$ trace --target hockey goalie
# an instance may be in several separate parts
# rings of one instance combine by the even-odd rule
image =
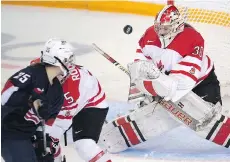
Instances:
[[[154,25],[147,29],[145,33],[138,42],[139,46],[136,51],[137,57],[134,62],[128,64],[128,69],[130,73],[131,80],[130,97],[130,101],[138,101],[139,107],[129,114],[118,118],[104,125],[100,138],[100,142],[108,151],[113,153],[123,151],[174,128],[177,125],[171,123],[182,123],[194,130],[196,134],[207,140],[227,148],[229,148],[230,142],[230,118],[223,114],[221,110],[222,105],[219,82],[215,73],[214,65],[210,58],[204,54],[204,40],[201,34],[184,21],[176,7],[172,5],[167,5],[157,15],[155,19]]]

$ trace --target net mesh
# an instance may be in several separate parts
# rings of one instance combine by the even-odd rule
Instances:
[[[230,15],[229,13],[213,11],[201,9],[196,9],[184,7],[182,7],[178,9],[181,10],[182,16],[184,16],[186,21],[191,22],[197,22],[210,24],[214,24],[223,26],[230,27]]]

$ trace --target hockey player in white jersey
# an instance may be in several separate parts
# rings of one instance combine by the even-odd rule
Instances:
[[[230,142],[230,118],[221,112],[221,107],[222,103],[221,99],[219,82],[214,70],[214,65],[210,58],[204,54],[204,40],[200,33],[196,31],[193,27],[185,23],[177,8],[172,5],[168,5],[159,12],[155,19],[154,25],[147,29],[139,41],[139,45],[137,51],[137,57],[133,63],[128,64],[128,68],[131,78],[131,82],[135,84],[130,91],[133,99],[141,93],[151,97],[146,100],[151,103],[123,117],[121,117],[107,124],[103,129],[100,141],[110,152],[117,152],[125,150],[130,147],[134,146],[170,129],[175,126],[170,126],[170,120],[167,127],[167,122],[163,123],[158,121],[164,120],[165,116],[161,120],[161,116],[164,112],[159,113],[159,111],[167,110],[174,119],[179,120],[195,131],[198,135],[219,145],[229,148]],[[156,100],[152,102],[152,96]]]
[[[62,85],[64,93],[64,103],[59,113],[55,119],[48,120],[46,123],[47,142],[48,144],[47,148],[50,150],[50,157],[45,159],[43,158],[41,150],[43,149],[43,140],[41,137],[41,132],[37,131],[34,140],[34,144],[38,159],[40,162],[45,161],[49,161],[62,162],[61,150],[59,142],[60,138],[63,138],[63,135],[71,126],[72,130],[72,137],[71,142],[74,141],[75,148],[78,154],[84,161],[97,162],[111,162],[109,155],[102,150],[97,144],[98,139],[108,111],[108,105],[106,101],[106,97],[104,92],[99,82],[95,76],[94,76],[87,70],[83,66],[73,65],[69,67],[70,71],[70,75],[65,79]],[[41,61],[37,59],[30,62],[32,63]]]

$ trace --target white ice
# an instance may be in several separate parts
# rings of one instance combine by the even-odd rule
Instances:
[[[2,64],[18,65],[17,69],[9,66],[2,66],[1,84],[4,84],[7,78],[20,68],[27,65],[31,59],[40,55],[40,51],[44,42],[51,37],[60,37],[68,40],[75,44],[79,52],[78,62],[88,68],[91,72],[97,76],[107,94],[111,107],[108,118],[114,117],[117,112],[125,113],[130,106],[126,103],[129,85],[129,79],[125,74],[115,67],[99,54],[91,49],[91,44],[95,43],[121,63],[125,65],[134,59],[136,43],[147,27],[152,26],[154,18],[135,15],[131,15],[84,11],[60,9],[23,7],[8,6],[2,5]],[[112,156],[114,162],[127,161],[188,161],[230,161],[230,151],[198,137],[190,130],[181,126],[170,131],[165,134],[140,145],[133,149]],[[216,37],[220,38],[223,43],[218,45],[217,40],[213,45],[211,41],[207,42],[211,52],[211,56],[216,63],[217,74],[220,76],[221,83],[225,84],[229,83],[229,79],[228,75],[230,71],[229,62],[230,58],[229,53],[229,46],[226,34],[227,29],[198,24],[199,28],[209,40],[215,40],[209,36],[214,32],[219,33]],[[68,162],[81,161],[72,146],[69,146],[64,149]],[[225,95],[224,100],[224,111],[229,114],[230,108],[230,100],[228,94],[230,89],[227,85],[222,90]],[[133,25],[133,34],[127,35],[123,33],[123,27],[128,24]]]

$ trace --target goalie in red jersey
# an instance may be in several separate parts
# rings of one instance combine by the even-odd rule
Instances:
[[[222,105],[219,82],[215,73],[214,63],[204,52],[205,48],[204,43],[204,39],[198,31],[184,21],[178,9],[172,5],[167,5],[157,15],[153,26],[149,27],[141,38],[138,43],[138,47],[136,51],[137,55],[135,61],[127,65],[131,76],[131,83],[135,84],[130,90],[132,98],[143,94],[148,97],[143,100],[143,98],[138,98],[141,100],[139,105],[144,105],[141,109],[137,109],[125,117],[119,118],[108,124],[103,130],[101,137],[101,141],[110,152],[118,152],[143,142],[176,127],[171,125],[172,119],[167,119],[169,122],[163,120],[167,118],[169,112],[173,117],[173,119],[179,120],[195,131],[198,135],[219,145],[229,148],[230,142],[230,118],[221,112]],[[109,131],[114,125],[114,132]]]

